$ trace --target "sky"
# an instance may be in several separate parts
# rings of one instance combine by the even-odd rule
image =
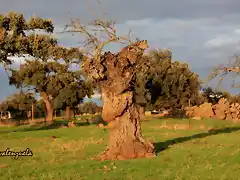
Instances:
[[[240,48],[240,13],[239,9],[240,5],[240,0],[183,0],[179,1],[175,0],[130,0],[101,0],[101,4],[106,13],[105,18],[115,20],[118,33],[124,35],[131,29],[133,38],[147,39],[152,49],[156,48],[169,49],[173,52],[173,59],[187,62],[192,70],[198,73],[202,79],[206,79],[212,68],[220,64],[225,64],[233,60],[233,54],[239,54]],[[100,16],[101,9],[98,5],[97,0],[50,0],[1,0],[0,12],[18,11],[24,13],[28,19],[31,15],[36,15],[45,18],[52,18],[56,28],[56,32],[60,32],[69,21],[70,17],[79,19],[83,22],[87,22],[95,18],[89,9],[89,7]],[[0,68],[0,101],[15,91],[14,87],[9,87],[7,77],[3,69],[4,68]],[[79,46],[80,37],[69,34],[58,35],[60,43],[66,46]],[[223,84],[223,89],[228,90],[233,93],[238,93],[239,89],[231,89],[230,84],[231,78],[228,78]],[[111,50],[116,51],[120,48],[114,45],[107,47]]]

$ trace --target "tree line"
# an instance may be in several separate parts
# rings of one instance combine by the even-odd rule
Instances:
[[[11,12],[0,16],[0,24],[1,42],[0,47],[2,51],[0,59],[3,65],[8,65],[12,63],[11,56],[26,57],[24,63],[17,69],[13,69],[6,66],[9,74],[9,84],[19,88],[27,89],[26,93],[15,94],[7,98],[1,105],[1,109],[16,112],[15,114],[20,114],[31,109],[31,104],[36,104],[36,99],[29,91],[40,94],[41,98],[41,102],[37,106],[37,111],[46,112],[46,117],[47,121],[52,121],[55,110],[66,110],[66,119],[70,119],[71,115],[71,111],[75,112],[77,105],[82,104],[84,96],[91,98],[96,87],[95,84],[87,80],[86,76],[82,70],[71,70],[70,67],[74,64],[81,64],[85,58],[78,48],[67,48],[59,45],[58,40],[53,36],[54,26],[51,20],[43,19],[39,17],[32,17],[28,22],[22,14]],[[205,101],[211,101],[211,98],[205,96],[205,100],[200,92],[200,88],[202,83],[197,74],[191,71],[187,63],[172,60],[172,52],[169,50],[156,49],[151,51],[143,56],[136,71],[137,75],[135,87],[134,86],[136,104],[143,107],[148,110],[154,110],[162,108],[175,110],[176,109],[184,109],[191,101],[191,105],[197,105]],[[206,88],[205,93],[208,93]]]

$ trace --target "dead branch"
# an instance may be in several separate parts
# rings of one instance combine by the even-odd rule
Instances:
[[[240,84],[239,83],[235,83],[235,80],[238,76],[239,78],[240,72],[240,56],[234,55],[235,62],[233,64],[231,63],[228,65],[223,65],[216,68],[215,69],[211,75],[209,77],[209,81],[210,81],[217,77],[218,76],[220,76],[219,83],[218,82],[219,86],[224,79],[229,73],[234,73],[232,74],[236,76],[233,77],[233,81],[232,86],[234,88],[239,88],[240,86]]]
[[[86,38],[85,43],[84,41],[85,47],[86,47],[88,52],[84,52],[82,53],[88,56],[91,54],[91,56],[94,60],[99,61],[104,47],[108,44],[112,42],[114,42],[128,45],[133,43],[130,39],[130,35],[131,31],[128,32],[130,33],[126,36],[118,36],[116,32],[115,21],[103,20],[105,14],[101,4],[99,0],[98,1],[98,3],[100,7],[102,13],[102,17],[100,18],[95,14],[93,10],[89,7],[89,10],[91,13],[97,20],[94,20],[87,24],[83,24],[79,19],[71,19],[71,23],[64,28],[63,32],[79,33]],[[103,38],[100,36],[104,34],[108,37]]]

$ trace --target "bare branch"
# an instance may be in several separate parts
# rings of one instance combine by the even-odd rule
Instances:
[[[234,61],[232,64],[230,60],[228,65],[220,65],[219,67],[215,68],[213,72],[209,77],[209,81],[213,80],[215,77],[220,76],[220,77],[218,85],[222,84],[221,83],[224,79],[229,73],[232,73],[233,77],[233,82],[232,87],[234,88],[238,88],[240,87],[240,83],[235,83],[235,79],[240,76],[240,56],[239,56],[235,54],[234,57]]]
[[[100,7],[102,13],[102,17],[100,18],[97,16],[91,8],[91,3],[89,2],[90,5],[89,10],[91,13],[97,20],[91,21],[90,23],[86,24],[80,23],[82,22],[78,19],[74,20],[70,17],[71,23],[72,24],[66,26],[63,32],[67,32],[78,33],[85,37],[86,39],[84,43],[86,48],[88,52],[83,53],[89,55],[91,54],[91,56],[94,60],[99,61],[104,47],[108,44],[112,42],[114,42],[128,45],[134,43],[130,40],[130,36],[131,30],[129,32],[127,36],[117,36],[115,24],[115,21],[103,20],[105,13],[102,7],[100,0],[97,0]],[[107,37],[103,38],[104,33]]]

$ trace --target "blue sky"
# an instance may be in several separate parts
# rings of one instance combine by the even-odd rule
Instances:
[[[234,54],[238,54],[240,50],[240,13],[239,9],[240,5],[240,0],[183,0],[179,1],[173,0],[150,0],[146,1],[140,0],[102,0],[102,5],[107,13],[106,18],[117,20],[117,31],[121,34],[127,34],[131,28],[133,38],[138,37],[142,39],[147,39],[151,48],[168,48],[172,50],[174,60],[176,60],[188,62],[191,69],[199,74],[201,78],[205,79],[213,67],[219,64],[228,63]],[[74,18],[80,18],[84,23],[94,18],[88,9],[89,5],[98,13],[99,11],[96,1],[82,0],[40,0],[1,0],[0,12],[16,11],[24,13],[28,17],[32,15],[36,15],[47,18],[52,18],[56,27],[56,31],[61,31],[65,24],[69,23],[69,15]],[[3,69],[4,68],[0,68],[0,79],[1,83],[0,90],[0,100],[2,100],[8,95],[16,91],[13,87],[9,87],[7,77]],[[65,34],[63,35],[58,35],[61,44],[68,46],[75,46],[81,41],[81,37]],[[223,88],[232,92],[236,93],[240,90],[230,88],[230,78],[223,84]],[[120,46],[109,46],[108,49],[115,51],[119,50]]]

